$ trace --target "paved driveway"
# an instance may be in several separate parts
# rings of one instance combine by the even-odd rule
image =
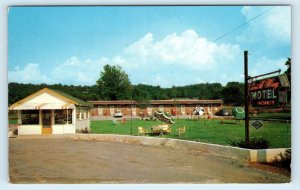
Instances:
[[[289,182],[290,178],[277,172],[271,168],[266,168],[270,171],[263,170],[235,160],[209,154],[167,147],[144,146],[137,144],[130,144],[114,142],[80,141],[62,137],[60,138],[26,139],[15,138],[9,139],[9,175],[12,183],[276,183]]]

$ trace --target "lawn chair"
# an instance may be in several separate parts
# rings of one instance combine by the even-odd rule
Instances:
[[[181,136],[179,135],[185,133],[185,126],[182,128],[177,128],[176,131],[178,131],[179,137]]]
[[[142,127],[138,127],[138,135],[141,135],[148,134],[148,130]]]

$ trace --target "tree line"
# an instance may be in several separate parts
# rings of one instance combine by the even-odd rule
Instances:
[[[217,99],[222,99],[226,105],[230,105],[239,106],[244,104],[244,83],[234,82],[228,82],[225,87],[218,83],[204,83],[181,86],[173,86],[169,88],[164,88],[157,86],[142,84],[132,85],[127,74],[119,65],[105,65],[100,73],[100,76],[95,85],[89,86],[80,86],[56,84],[51,85],[45,84],[33,84],[11,83],[8,84],[8,101],[9,105],[28,96],[33,93],[45,87],[63,92],[85,101],[92,100],[135,100],[141,104],[146,104],[151,100],[182,99],[208,99],[212,100]],[[289,81],[291,81],[291,60],[289,57],[285,63],[288,68],[285,73],[288,77]],[[290,100],[290,91],[288,100]]]
[[[128,94],[113,100],[128,100],[132,99],[140,102],[150,100],[182,99],[223,99],[225,104],[242,105],[244,100],[243,83],[234,82],[230,82],[225,86],[223,86],[219,83],[208,83],[196,84],[184,86],[175,86],[168,88],[163,88],[159,86],[155,86],[142,84],[134,85],[130,85],[130,90]],[[8,101],[9,105],[10,105],[28,96],[37,91],[46,87],[52,89],[60,91],[85,101],[92,100],[111,100],[110,96],[105,96],[101,90],[97,85],[87,86],[82,86],[55,84],[51,85],[45,84],[25,84],[12,82],[8,84]]]

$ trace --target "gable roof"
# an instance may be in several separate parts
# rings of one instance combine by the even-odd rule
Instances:
[[[61,95],[62,96],[63,96],[77,103],[76,105],[81,106],[91,107],[92,106],[91,104],[81,100],[72,96],[67,94],[60,91],[55,90],[51,90]]]
[[[44,88],[26,97],[25,98],[18,101],[10,106],[10,110],[11,109],[24,103],[44,93],[47,93],[59,98],[69,103],[71,103],[77,106],[91,107],[91,104],[88,103],[76,98],[62,92],[55,90],[53,90],[48,88]]]

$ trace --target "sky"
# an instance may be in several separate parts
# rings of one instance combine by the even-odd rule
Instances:
[[[84,85],[95,85],[105,64],[118,65],[127,73],[132,84],[141,84],[159,85],[163,87],[180,86],[192,84],[217,82],[223,85],[231,81],[243,82],[244,78],[244,50],[249,51],[249,75],[253,76],[281,69],[283,73],[287,69],[285,62],[291,55],[291,6],[285,6],[90,6],[64,7],[50,6],[32,7],[10,7],[8,13],[8,81],[13,82],[38,84],[43,83],[49,84]]]

